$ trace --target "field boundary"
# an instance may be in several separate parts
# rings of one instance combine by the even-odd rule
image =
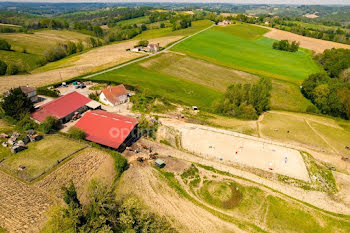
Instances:
[[[57,160],[55,164],[41,172],[39,175],[33,177],[29,177],[29,175],[27,173],[16,170],[7,166],[2,163],[2,162],[7,159],[3,159],[0,163],[1,170],[10,175],[18,179],[19,180],[28,184],[33,183],[38,180],[47,175],[51,171],[61,164],[62,163],[69,159],[74,155],[85,149],[89,147],[89,145],[86,145],[81,148],[77,149],[76,151],[72,152],[63,158]]]

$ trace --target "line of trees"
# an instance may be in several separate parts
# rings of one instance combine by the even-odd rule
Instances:
[[[310,75],[302,84],[302,92],[305,97],[311,100],[318,109],[307,109],[311,112],[317,112],[347,119],[350,119],[350,50],[340,49],[325,50],[324,53],[317,56],[316,58],[326,71]]]
[[[116,200],[115,192],[113,189],[93,180],[88,187],[88,204],[85,206],[82,205],[78,197],[76,189],[72,181],[68,187],[63,187],[63,197],[66,207],[56,207],[51,211],[50,218],[42,232],[52,233],[61,232],[152,232],[156,233],[165,232],[176,232],[166,220],[148,211],[136,197],[130,197],[121,201]]]
[[[270,79],[262,76],[256,84],[234,84],[228,87],[226,92],[223,98],[218,100],[213,104],[213,108],[215,112],[222,114],[250,120],[257,119],[260,114],[265,111],[270,109],[270,93],[272,88],[272,84]]]
[[[50,62],[56,61],[70,55],[83,51],[85,47],[83,43],[83,41],[79,40],[78,42],[68,41],[64,43],[57,43],[57,45],[48,49],[44,52],[44,56],[47,61]],[[87,48],[94,48],[102,45],[102,42],[98,39],[92,38],[94,37],[89,37],[84,41],[87,46]]]
[[[282,40],[280,41],[275,41],[272,46],[273,48],[273,49],[285,51],[292,52],[297,52],[299,48],[300,44],[300,43],[296,41],[292,41],[291,43],[287,40]]]

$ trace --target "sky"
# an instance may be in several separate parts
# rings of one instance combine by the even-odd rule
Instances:
[[[350,5],[350,0],[177,0],[173,1],[165,0],[0,0],[1,1],[27,2],[196,2],[194,3],[209,2],[215,3],[217,2],[245,4],[293,4],[300,5],[298,4],[317,5],[321,4],[324,5],[330,5],[337,4],[346,5]]]

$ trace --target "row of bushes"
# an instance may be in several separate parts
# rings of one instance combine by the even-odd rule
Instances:
[[[299,48],[300,44],[299,42],[293,41],[291,43],[287,40],[282,40],[280,41],[275,41],[273,44],[273,49],[285,51],[292,52],[297,52]]]
[[[80,39],[77,43],[71,42],[73,41],[68,41],[64,43],[59,43],[55,46],[50,48],[44,52],[44,56],[45,58],[48,62],[52,62],[73,54],[78,53],[84,50],[84,45],[83,43]],[[85,39],[85,44],[86,44],[88,48],[92,48],[97,47],[102,45],[101,41],[92,37]]]

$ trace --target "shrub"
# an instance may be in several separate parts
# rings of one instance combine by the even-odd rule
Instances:
[[[58,90],[54,89],[49,89],[46,87],[40,87],[38,88],[37,89],[37,93],[38,95],[42,95],[52,97],[58,97],[60,96],[60,92]]]
[[[6,74],[7,68],[7,64],[1,60],[0,61],[0,75],[2,75]]]
[[[139,47],[139,46],[143,47],[147,47],[149,43],[149,41],[147,40],[142,40],[138,42],[136,46],[135,44],[135,47]]]
[[[14,75],[18,73],[19,71],[18,67],[14,64],[9,64],[7,67],[7,69],[6,74],[9,75]]]
[[[295,41],[292,41],[290,44],[288,40],[280,40],[282,41],[277,41],[273,43],[273,49],[282,50],[282,51],[297,52],[299,48],[300,43]]]
[[[99,101],[99,96],[97,92],[98,91],[94,92],[93,92],[88,95],[89,98],[96,101]]]
[[[68,132],[68,133],[72,138],[79,139],[84,139],[85,137],[85,132],[82,130],[78,128],[73,126],[73,127],[70,128]]]
[[[318,110],[317,109],[314,105],[310,105],[306,108],[306,112],[309,113],[317,113]]]
[[[61,128],[61,124],[59,120],[55,117],[51,116],[47,116],[43,122],[42,124],[41,122],[40,128],[43,132],[47,134],[48,133],[53,133],[57,131]]]
[[[7,51],[11,50],[11,46],[6,40],[0,39],[0,50],[7,50]]]
[[[36,129],[38,128],[38,124],[33,120],[30,118],[29,114],[26,114],[22,119],[18,121],[16,125],[19,129],[23,130]]]

